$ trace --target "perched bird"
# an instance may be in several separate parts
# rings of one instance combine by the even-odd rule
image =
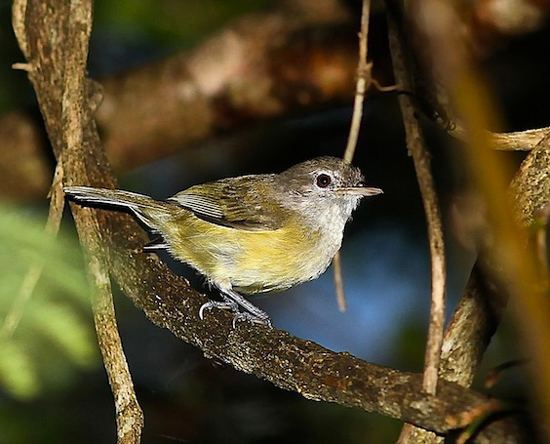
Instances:
[[[233,309],[236,320],[246,320],[270,325],[269,316],[242,296],[285,289],[316,278],[325,271],[341,245],[344,227],[361,198],[382,193],[381,189],[366,186],[359,169],[335,157],[321,157],[297,164],[279,174],[250,175],[225,179],[193,186],[163,201],[127,191],[76,186],[64,188],[66,195],[80,203],[121,207],[128,209],[143,223],[164,240],[155,247],[167,249],[173,257],[190,265],[207,278],[209,282],[220,290],[223,302],[209,301],[201,307],[199,314],[202,319],[205,310],[213,307]]]

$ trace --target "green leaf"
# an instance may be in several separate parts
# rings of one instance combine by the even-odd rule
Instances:
[[[37,394],[41,389],[32,357],[27,353],[22,345],[12,341],[2,341],[0,344],[0,383],[6,391],[18,398],[25,399],[31,398]]]
[[[93,333],[90,327],[70,306],[46,301],[35,301],[30,308],[28,314],[29,319],[37,333],[44,335],[65,354],[68,359],[75,364],[82,367],[88,367],[97,362],[98,356],[96,349],[95,340]]]
[[[16,313],[15,319],[19,321],[15,330],[0,338],[0,388],[17,398],[28,399],[50,389],[65,388],[73,382],[78,371],[98,362],[97,348],[89,312],[89,288],[82,255],[77,241],[61,232],[55,237],[43,231],[47,215],[32,211],[0,205],[0,266],[2,270],[0,277],[0,328],[9,313]],[[29,299],[21,298],[21,287],[26,275],[33,266],[42,270],[40,277]]]

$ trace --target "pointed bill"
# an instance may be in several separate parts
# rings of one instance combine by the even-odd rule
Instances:
[[[345,187],[339,188],[335,190],[337,193],[350,195],[365,196],[373,196],[383,194],[383,190],[375,187],[358,186],[356,187]]]

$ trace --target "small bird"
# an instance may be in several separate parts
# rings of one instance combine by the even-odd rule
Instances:
[[[249,175],[224,179],[190,187],[163,201],[128,191],[77,186],[65,187],[64,191],[73,200],[80,203],[120,207],[129,210],[154,233],[161,235],[161,243],[145,246],[145,250],[164,248],[175,258],[188,264],[205,276],[207,280],[221,292],[222,301],[211,301],[204,303],[199,312],[201,320],[206,309],[216,308],[231,309],[235,314],[234,322],[242,320],[271,325],[269,316],[242,296],[272,291],[280,291],[316,278],[326,270],[341,245],[344,228],[362,197],[382,194],[382,189],[365,186],[363,174],[359,169],[336,157],[319,157],[295,165],[279,174]]]

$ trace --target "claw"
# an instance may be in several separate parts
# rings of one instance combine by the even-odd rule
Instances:
[[[238,310],[238,305],[232,301],[230,302],[208,301],[201,306],[198,313],[200,319],[203,320],[204,318],[204,314],[205,310],[208,310],[213,308],[224,309],[228,309],[237,312]]]
[[[224,301],[208,301],[201,306],[198,313],[200,319],[204,320],[205,311],[214,308],[229,310],[233,311],[235,314],[232,324],[235,329],[238,322],[243,321],[267,326],[272,328],[271,321],[267,314],[257,308],[256,313],[244,312],[239,311],[239,304],[223,295],[224,297]]]
[[[233,328],[236,328],[237,322],[241,321],[254,323],[266,326],[272,328],[271,321],[269,317],[259,317],[251,314],[247,312],[240,312],[235,315],[232,322]]]

